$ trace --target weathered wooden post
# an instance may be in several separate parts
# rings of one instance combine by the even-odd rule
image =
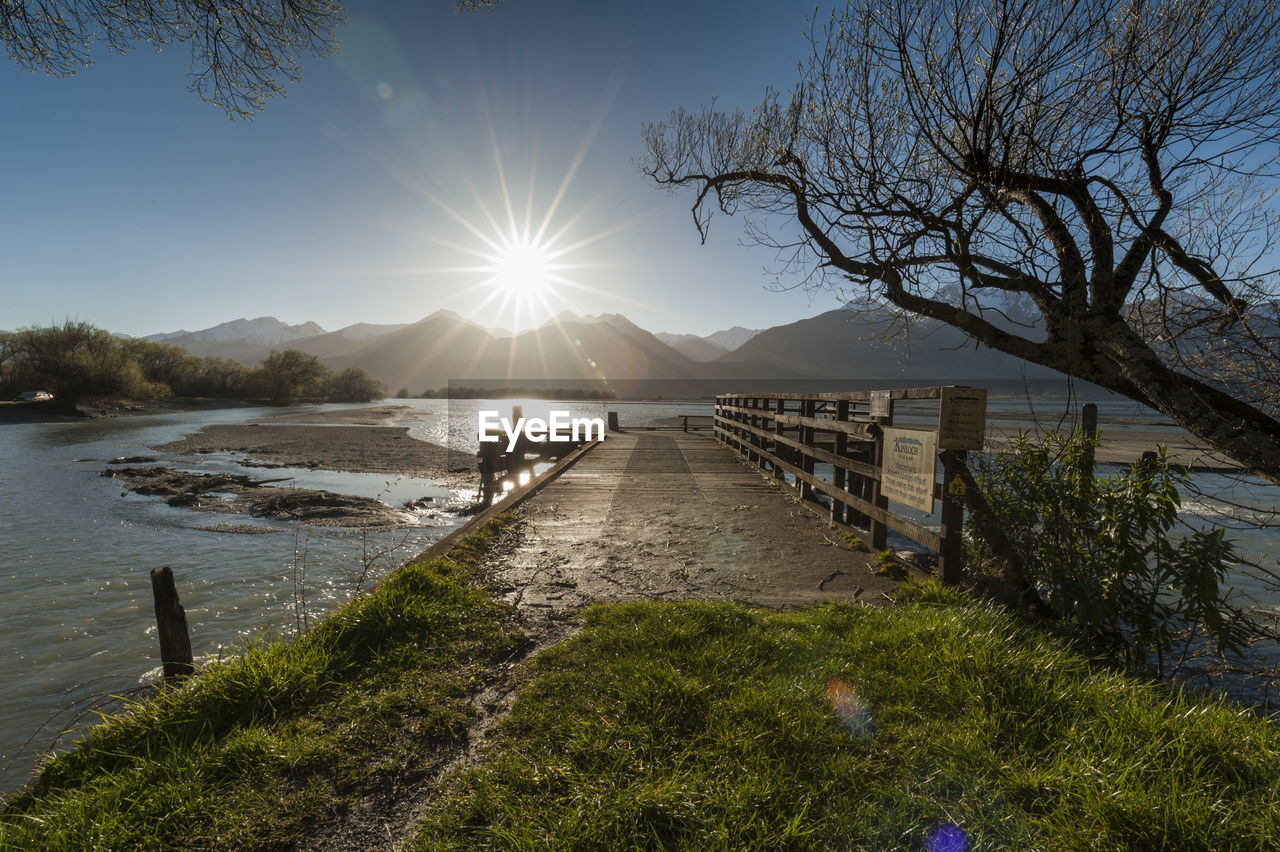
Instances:
[[[1097,436],[1097,405],[1093,403],[1086,403],[1081,410],[1081,431],[1085,440],[1089,442],[1081,460],[1080,479],[1083,488],[1092,489],[1093,485],[1095,466],[1095,443]]]
[[[941,513],[942,541],[939,556],[939,575],[943,585],[954,585],[961,582],[964,573],[962,536],[964,517],[964,497],[966,488],[959,474],[967,459],[967,452],[963,450],[943,451],[943,499]]]
[[[1096,403],[1087,403],[1082,406],[1081,413],[1081,428],[1085,435],[1091,437],[1095,436],[1097,432],[1098,409]]]
[[[814,449],[816,441],[816,430],[810,426],[801,426],[799,434],[800,442],[810,450]],[[807,419],[812,420],[816,418],[816,399],[806,399],[801,401],[801,416]],[[797,476],[801,500],[815,500],[815,492],[811,484],[807,481]],[[806,452],[799,460],[801,469],[804,473],[812,475],[814,471],[814,461],[812,455]]]
[[[894,405],[892,393],[888,391],[882,392],[872,392],[871,397],[870,415],[874,425],[878,427],[875,432],[872,456],[872,465],[877,469],[883,469],[885,448],[882,428],[892,426],[893,421]],[[870,521],[871,548],[878,551],[886,549],[888,527],[881,521],[873,517]],[[879,479],[870,478],[868,482],[867,501],[887,513],[889,500],[881,493],[881,483]]]
[[[832,523],[846,524],[848,521],[845,504],[833,496],[831,506],[830,519]],[[848,434],[842,431],[837,431],[834,438],[833,453],[837,460],[846,457]],[[847,474],[846,469],[838,465],[833,465],[833,485],[837,491],[847,491]],[[836,421],[842,425],[849,420],[850,401],[846,399],[837,401],[836,416]]]
[[[686,433],[688,432],[688,415],[682,417],[682,431]]]
[[[618,418],[618,413],[615,411],[609,411],[607,414],[607,422],[608,430],[612,432],[620,432]]]
[[[983,451],[985,445],[987,393],[985,389],[960,386],[939,387],[938,447],[943,450],[943,499],[942,516],[943,538],[939,555],[939,570],[943,584],[954,584],[961,581],[964,572],[961,534],[964,520],[964,499],[968,486],[960,472],[967,471],[967,450]]]
[[[173,572],[169,566],[150,571],[163,667],[163,673],[166,680],[171,682],[194,673],[194,665],[186,617],[177,592]]]
[[[478,454],[478,466],[481,478],[480,501],[485,507],[492,506],[495,494],[496,471],[498,466],[499,442],[484,442],[480,447]]]
[[[774,407],[775,411],[774,428],[775,436],[783,436],[785,427],[778,417],[784,414],[785,410],[785,401],[781,398],[776,398]],[[785,449],[781,442],[775,439],[774,448],[774,452],[777,457],[781,458],[785,457]],[[784,472],[780,466],[774,463],[772,472],[775,479],[780,481],[784,479]]]

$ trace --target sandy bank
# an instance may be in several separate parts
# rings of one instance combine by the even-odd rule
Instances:
[[[1238,470],[1242,467],[1233,460],[1207,448],[1202,442],[1185,432],[1177,429],[1108,429],[1104,426],[1100,431],[1100,442],[1095,455],[1097,462],[1107,464],[1131,464],[1137,462],[1144,452],[1156,450],[1160,446],[1167,447],[1167,457],[1171,463],[1202,471]],[[1008,446],[1009,440],[1016,435],[1016,430],[988,429],[987,450],[1001,449]]]
[[[304,425],[253,423],[212,425],[182,439],[155,447],[159,451],[186,454],[205,454],[219,452],[242,453],[248,458],[241,464],[251,467],[297,467],[352,472],[400,475],[425,478],[442,477],[447,473],[472,473],[476,468],[471,455],[410,437],[406,427],[349,425]]]
[[[366,408],[317,411],[290,411],[280,414],[257,418],[253,423],[270,425],[279,424],[292,424],[377,426],[423,419],[424,415],[405,405],[385,405]]]

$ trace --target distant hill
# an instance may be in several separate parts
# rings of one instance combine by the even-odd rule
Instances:
[[[383,382],[392,390],[407,388],[415,395],[428,388],[443,386],[450,378],[464,378],[460,373],[467,364],[483,354],[496,341],[487,331],[449,312],[441,311],[396,331],[370,338],[346,353],[330,357],[321,356],[333,370],[356,365]]]
[[[735,326],[704,337],[691,334],[667,333],[659,333],[655,335],[658,339],[695,361],[704,362],[712,361],[737,348],[760,332],[759,330]]]
[[[661,341],[692,360],[700,362],[710,362],[730,351],[709,342],[704,338],[690,334],[656,333],[655,337]]]
[[[838,309],[804,320],[759,331],[736,327],[702,338],[695,335],[651,334],[617,313],[580,317],[567,311],[540,328],[513,335],[505,331],[492,332],[451,311],[441,310],[411,325],[357,323],[329,333],[313,323],[291,326],[271,318],[239,320],[199,332],[179,332],[149,337],[181,345],[196,354],[229,357],[254,367],[273,349],[296,348],[315,355],[335,370],[355,365],[386,384],[391,391],[406,387],[412,395],[457,382],[616,388],[624,396],[632,394],[684,396],[736,390],[835,390],[856,387],[1054,379],[1058,374],[969,341],[955,328],[928,321],[914,321],[911,340],[893,337],[894,315],[887,311],[869,312]],[[743,342],[730,352],[711,340]]]
[[[289,325],[273,317],[260,317],[253,319],[240,318],[199,331],[191,332],[185,330],[164,334],[149,335],[146,339],[182,345],[192,351],[191,345],[196,344],[214,345],[237,342],[264,344],[270,345],[324,333],[324,329],[312,321],[297,325]]]
[[[848,379],[903,380],[939,384],[987,378],[1012,379],[1025,375],[1031,379],[1052,378],[1059,374],[986,347],[980,347],[955,328],[931,320],[913,320],[911,339],[903,339],[894,334],[895,318],[891,312],[838,309],[804,320],[760,331],[740,347],[712,362],[712,366],[727,366],[750,361],[776,364],[802,375]]]
[[[333,369],[358,365],[393,388],[407,387],[412,394],[444,386],[450,381],[472,382],[501,381],[515,384],[531,382],[606,384],[609,380],[660,379],[702,379],[704,369],[617,314],[586,318],[568,318],[507,338],[495,338],[486,331],[456,318],[435,315],[400,331],[371,339],[364,347],[328,361]]]
[[[739,326],[735,326],[729,329],[718,331],[704,338],[708,343],[729,351],[735,350],[760,333],[760,329],[749,329]]]
[[[381,324],[358,323],[336,330],[335,334],[354,341],[361,341],[373,337],[397,331],[408,326],[408,323],[394,324]]]

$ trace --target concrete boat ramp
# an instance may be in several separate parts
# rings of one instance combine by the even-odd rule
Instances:
[[[617,432],[568,461],[530,496],[518,500],[519,532],[497,549],[489,569],[501,596],[524,609],[566,610],[596,601],[718,599],[776,607],[795,607],[833,599],[879,602],[897,583],[876,571],[871,554],[856,549],[811,508],[802,505],[714,440],[709,432]]]

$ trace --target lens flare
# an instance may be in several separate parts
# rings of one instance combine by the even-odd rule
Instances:
[[[928,852],[967,852],[969,847],[967,835],[960,827],[953,825],[942,825],[932,830],[926,838],[924,848]]]
[[[835,677],[828,680],[826,684],[826,696],[837,716],[846,729],[854,736],[862,739],[869,738],[874,734],[874,725],[870,709],[860,698],[850,684],[842,678]]]

